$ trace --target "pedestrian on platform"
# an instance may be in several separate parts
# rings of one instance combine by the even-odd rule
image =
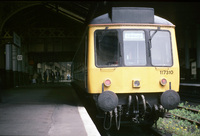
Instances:
[[[44,82],[46,85],[47,81],[47,70],[45,70],[44,74],[43,72]]]
[[[42,80],[42,73],[39,73],[38,76],[38,84],[41,84]]]
[[[37,83],[38,74],[35,72],[33,76],[33,82],[31,83]]]
[[[58,83],[60,79],[60,72],[58,71],[56,71],[56,77]]]
[[[52,83],[54,83],[55,77],[55,75],[53,71],[51,69],[51,79]]]

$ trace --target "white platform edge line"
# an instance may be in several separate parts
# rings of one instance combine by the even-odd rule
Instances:
[[[101,136],[95,125],[89,116],[85,108],[83,107],[78,106],[78,110],[84,125],[86,131],[88,136]]]

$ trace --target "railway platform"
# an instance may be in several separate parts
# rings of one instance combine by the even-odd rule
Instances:
[[[50,84],[50,83],[46,85],[42,84],[41,85],[35,84],[30,85],[7,90],[4,90],[2,96],[2,103],[0,103],[0,136],[47,136],[79,136],[77,135],[86,136],[96,136],[100,135],[95,125],[85,109],[82,105],[75,91],[69,83]]]

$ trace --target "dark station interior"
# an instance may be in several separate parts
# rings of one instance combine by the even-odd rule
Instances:
[[[45,64],[51,65],[55,62],[67,62],[70,64],[77,49],[85,29],[89,21],[93,18],[108,12],[113,7],[153,7],[156,15],[162,17],[172,22],[176,27],[176,33],[180,66],[181,72],[181,82],[185,82],[187,80],[190,82],[197,82],[200,78],[198,75],[200,67],[200,41],[199,37],[200,30],[199,25],[200,21],[200,17],[198,16],[200,3],[198,2],[141,2],[103,1],[94,2],[90,1],[72,1],[74,2],[66,1],[47,1],[37,2],[33,1],[25,2],[10,1],[6,2],[1,2],[1,9],[0,32],[1,36],[0,47],[1,48],[0,67],[1,78],[8,83],[7,87],[15,86],[25,84],[25,81],[37,71],[37,64],[45,62]],[[20,53],[23,57],[23,61],[18,63],[20,68],[12,69],[6,68],[5,51],[5,45],[8,43],[13,43],[13,33],[15,33],[21,38]],[[9,74],[17,73],[21,80],[19,81],[15,79],[10,79],[6,76],[7,70]],[[12,81],[6,81],[6,79],[10,80]],[[70,76],[69,68],[68,72]]]
[[[187,1],[183,2],[175,1],[95,1],[76,1],[0,1],[0,79],[1,83],[0,87],[2,95],[2,102],[7,103],[27,103],[50,102],[48,103],[58,104],[52,108],[51,111],[52,116],[57,109],[62,108],[62,104],[67,102],[69,106],[74,106],[72,98],[68,93],[74,95],[74,91],[70,90],[70,84],[72,78],[71,71],[71,66],[73,58],[79,46],[79,44],[90,21],[94,18],[109,12],[111,11],[112,7],[147,7],[154,8],[154,14],[168,20],[175,25],[176,38],[178,49],[180,68],[180,91],[191,91],[194,95],[199,96],[200,78],[200,2],[191,2]],[[43,86],[43,74],[46,68],[50,72],[51,70],[60,72],[60,80],[57,81],[57,84],[52,85],[49,79],[49,86]],[[0,108],[4,117],[3,112],[6,112],[6,106],[0,104]],[[55,89],[48,91],[48,97],[42,98],[47,92],[44,88]],[[37,84],[35,90],[29,88],[29,86],[33,85]],[[34,80],[36,75],[40,77],[40,80]],[[16,105],[9,105],[8,108],[12,107],[14,110]],[[16,89],[22,87],[23,93]],[[44,117],[48,114],[45,112],[42,118],[46,121]],[[4,123],[8,123],[0,120],[0,125]],[[53,131],[51,132],[58,134],[61,132]],[[44,90],[40,91],[42,85]],[[15,89],[13,92],[8,89]],[[63,90],[67,89],[71,91],[63,91]],[[1,134],[11,134],[6,132]],[[28,87],[29,91],[26,90],[27,85]],[[22,134],[29,134],[27,133],[19,133]],[[66,87],[64,89],[62,85]],[[10,117],[14,118],[14,115]],[[29,94],[24,93],[29,92]],[[8,131],[12,129],[11,127]]]

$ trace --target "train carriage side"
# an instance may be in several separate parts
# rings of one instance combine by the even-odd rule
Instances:
[[[72,84],[74,88],[75,86],[75,88],[80,90],[83,91],[87,92],[87,83],[86,85],[87,81],[87,55],[88,39],[88,32],[86,31],[83,36],[81,40],[77,51],[76,52],[72,62],[71,70],[72,76]]]

